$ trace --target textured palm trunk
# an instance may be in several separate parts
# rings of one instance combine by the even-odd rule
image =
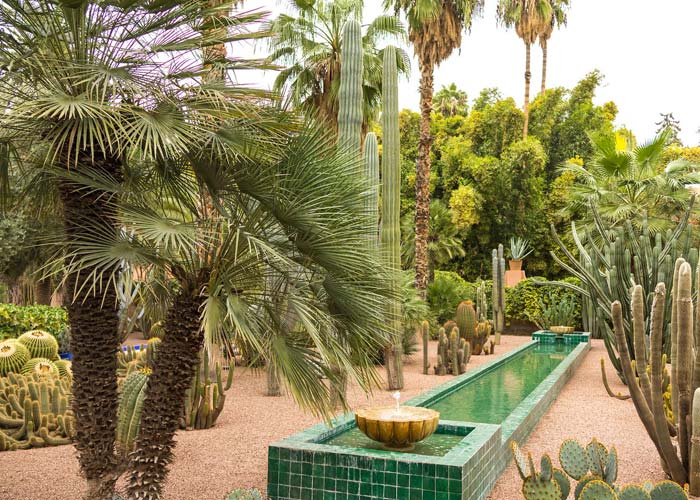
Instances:
[[[530,93],[531,71],[530,72],[531,62],[531,44],[525,42],[526,50],[525,86],[524,107],[524,118],[523,135],[523,139],[527,138],[528,135],[529,121]]]
[[[35,284],[35,303],[42,305],[51,305],[52,292],[51,279],[39,279]]]
[[[276,366],[270,361],[267,365],[266,369],[267,379],[267,396],[274,397],[281,396],[281,386],[278,371]]]
[[[66,286],[69,296],[67,307],[71,333],[71,342],[73,357],[73,395],[72,408],[75,414],[75,442],[81,471],[88,484],[87,499],[94,500],[111,499],[118,474],[116,470],[117,460],[114,447],[118,401],[116,352],[119,347],[117,303],[116,292],[106,279],[112,270],[98,270],[86,267],[78,274],[74,273],[67,275]],[[84,222],[105,221],[104,230],[118,230],[114,214],[102,201],[102,194],[97,189],[88,193],[75,191],[75,185],[63,180],[59,190],[65,213],[64,223],[67,243],[74,241],[84,228]],[[116,179],[121,179],[121,162],[118,158],[95,154],[93,159],[89,153],[82,153],[78,160],[80,165]],[[95,293],[82,293],[72,301],[74,294],[86,280],[90,283],[102,277],[105,288]]]
[[[429,211],[430,195],[429,184],[431,168],[430,154],[432,141],[430,130],[433,89],[433,67],[425,61],[421,61],[420,100],[421,117],[420,126],[420,134],[416,172],[415,247],[415,269],[416,273],[415,282],[417,291],[421,298],[426,299],[426,293],[428,281],[428,257]]]
[[[183,290],[176,296],[166,319],[164,327],[166,334],[159,346],[156,364],[147,386],[141,422],[140,432],[135,444],[135,451],[130,455],[128,487],[128,499],[153,500],[163,498],[162,489],[165,483],[169,465],[172,461],[175,444],[174,437],[179,425],[185,402],[186,392],[190,387],[198,363],[203,341],[203,336],[200,326],[200,311],[203,301],[197,286],[183,286]]]
[[[547,43],[548,43],[546,39],[542,39],[540,43],[541,43],[542,53],[542,65],[541,88],[541,92],[544,93],[546,89],[547,64],[548,60],[548,48]]]

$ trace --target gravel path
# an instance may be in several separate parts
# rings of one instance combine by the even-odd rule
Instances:
[[[265,396],[266,381],[263,373],[237,368],[233,386],[227,394],[226,406],[214,428],[202,431],[178,432],[175,458],[166,489],[167,500],[219,500],[236,487],[256,487],[264,491],[266,480],[267,444],[317,423],[318,419],[301,411],[289,397],[270,398]],[[601,343],[595,343],[593,349],[537,428],[524,448],[538,455],[545,451],[553,452],[564,438],[573,436],[585,441],[595,434],[604,443],[616,444],[621,456],[621,482],[632,482],[648,478],[658,480],[661,476],[655,451],[638,420],[631,403],[607,398],[600,380],[598,359],[605,354]],[[73,447],[57,447],[0,453],[0,469],[3,479],[0,483],[0,500],[32,500],[49,497],[58,500],[74,500],[80,498],[83,488]],[[406,400],[450,378],[422,374],[422,356],[417,354],[405,362],[405,390],[401,393]],[[520,498],[518,474],[510,467],[499,481],[490,499],[495,500],[515,500]],[[392,404],[390,393],[379,389],[369,396],[353,386],[349,395],[353,408],[373,404]],[[504,337],[495,356],[471,357],[470,368],[491,360],[528,341],[527,337]],[[433,359],[435,346],[432,342]]]

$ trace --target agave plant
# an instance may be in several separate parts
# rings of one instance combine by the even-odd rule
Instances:
[[[518,237],[510,239],[510,252],[512,260],[522,260],[533,252],[533,250],[530,244],[529,240]]]

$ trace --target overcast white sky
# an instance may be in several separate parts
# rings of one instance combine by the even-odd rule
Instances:
[[[660,112],[673,112],[682,129],[681,138],[686,145],[697,145],[700,141],[697,131],[700,126],[700,24],[700,0],[573,0],[567,26],[555,32],[549,44],[548,87],[559,86],[571,87],[587,73],[597,68],[606,76],[602,86],[597,92],[596,103],[614,100],[620,109],[616,123],[632,129],[639,140],[653,137]],[[522,106],[524,87],[524,45],[512,30],[506,31],[496,23],[496,0],[487,0],[482,18],[475,20],[471,34],[463,37],[461,52],[456,52],[435,71],[435,90],[453,81],[467,92],[471,101],[484,87],[498,87],[505,96],[512,96]],[[419,100],[418,87],[419,75],[417,62],[414,57],[411,78],[400,83],[399,95],[401,107],[417,110]],[[246,9],[261,8],[276,13],[284,9],[286,1],[247,0],[244,5]],[[540,89],[541,53],[538,45],[533,47],[532,86],[534,93]],[[240,76],[241,80],[269,88],[275,76],[271,71],[264,74]],[[382,12],[380,0],[365,0],[365,20]],[[266,48],[258,47],[257,55],[266,54]]]

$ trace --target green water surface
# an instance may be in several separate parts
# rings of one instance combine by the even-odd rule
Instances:
[[[426,406],[439,411],[441,420],[448,420],[479,423],[501,424],[526,397],[561,363],[576,346],[571,344],[537,344],[510,358],[502,364],[471,380],[447,396],[436,402]],[[465,437],[437,432],[416,445],[416,449],[410,453],[433,456],[443,456]],[[353,428],[324,441],[325,444],[379,450],[383,449],[382,445],[368,438],[357,429]]]

